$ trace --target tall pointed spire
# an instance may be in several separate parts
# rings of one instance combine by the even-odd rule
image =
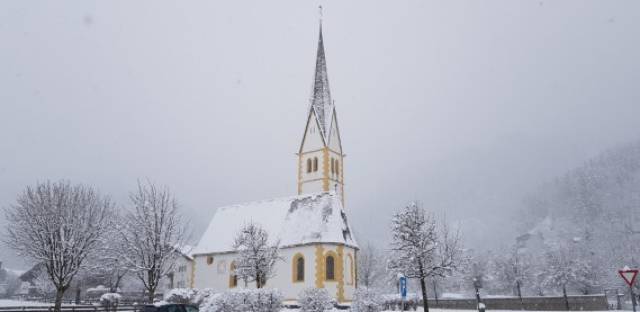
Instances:
[[[316,64],[311,102],[312,107],[314,110],[320,126],[322,134],[326,140],[328,138],[331,125],[331,120],[333,109],[333,104],[330,93],[326,62],[323,40],[322,29],[322,20],[320,17],[319,35]]]

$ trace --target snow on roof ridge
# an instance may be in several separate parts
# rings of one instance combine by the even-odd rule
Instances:
[[[324,195],[333,196],[337,195],[334,190],[327,192],[322,192],[308,193],[296,195],[285,196],[265,199],[244,202],[222,206],[218,207],[216,212],[224,209],[235,208],[239,208],[253,204],[268,203],[272,202],[289,201],[304,198],[319,197]]]
[[[311,243],[340,243],[358,248],[345,216],[340,197],[334,192],[319,192],[244,203],[218,208],[192,254],[192,255],[228,252],[232,251],[233,237],[243,225],[249,222],[255,222],[269,232],[271,238],[280,240],[282,247]]]

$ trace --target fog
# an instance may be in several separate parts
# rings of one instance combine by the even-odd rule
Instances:
[[[604,150],[640,138],[640,1],[504,1],[387,1],[246,1],[228,2],[128,1],[0,2],[0,207],[10,206],[24,187],[39,181],[64,179],[93,185],[125,207],[139,177],[168,186],[180,201],[196,242],[217,207],[240,202],[292,195],[296,192],[297,156],[309,105],[318,31],[318,4],[324,5],[323,29],[331,91],[335,101],[346,158],[344,166],[346,209],[359,241],[371,241],[385,247],[388,236],[388,220],[393,211],[413,199],[462,227],[466,246],[481,249],[511,243],[516,232],[512,218],[527,193]],[[25,268],[29,265],[2,246],[0,258],[8,267]],[[4,231],[4,216],[0,216],[0,227]]]

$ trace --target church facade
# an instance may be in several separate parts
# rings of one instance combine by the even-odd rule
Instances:
[[[192,253],[193,258],[190,283],[192,288],[211,288],[217,291],[255,287],[255,283],[245,283],[234,275],[236,253],[232,247],[234,237],[244,225],[253,222],[265,229],[273,240],[279,240],[281,260],[276,263],[274,276],[266,280],[265,288],[276,288],[283,292],[286,300],[296,300],[303,289],[311,287],[324,288],[340,303],[350,302],[357,286],[356,265],[358,246],[350,227],[344,207],[344,159],[336,111],[330,92],[322,30],[320,25],[313,89],[303,137],[297,155],[297,195],[239,204],[218,208],[207,229]]]

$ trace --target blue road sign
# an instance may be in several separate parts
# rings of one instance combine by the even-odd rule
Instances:
[[[405,276],[401,276],[399,281],[400,283],[400,289],[401,295],[403,299],[406,299],[407,293],[407,280]]]

